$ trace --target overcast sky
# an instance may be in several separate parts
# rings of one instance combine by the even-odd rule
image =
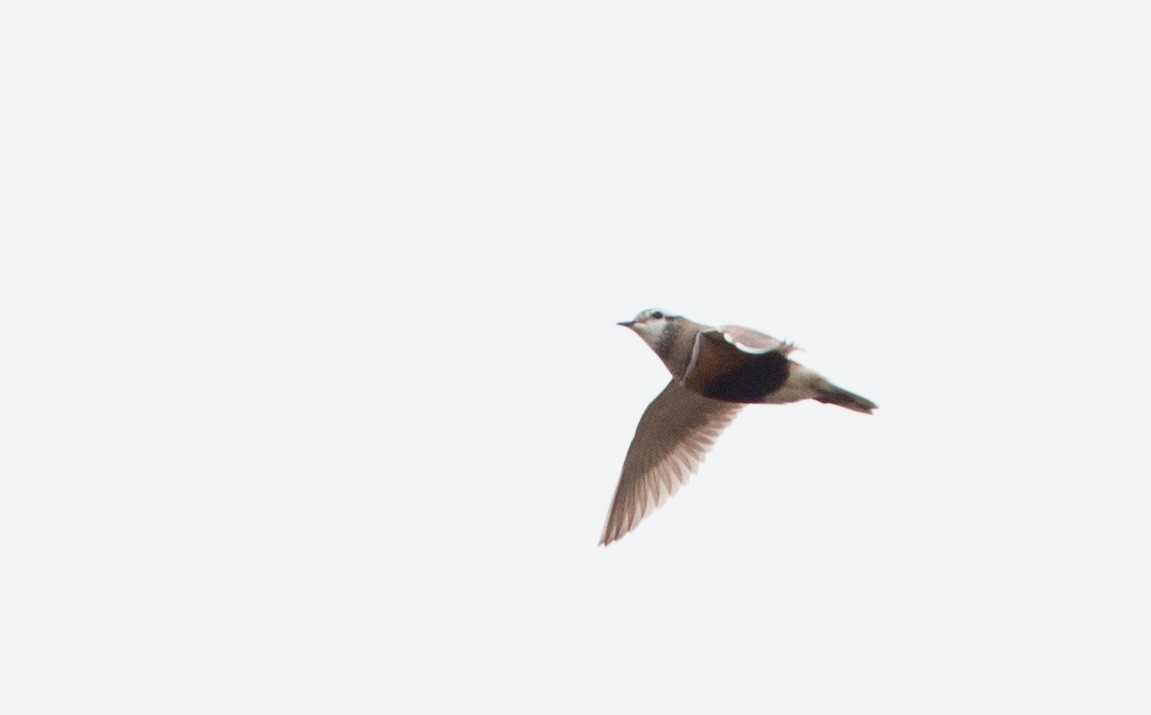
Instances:
[[[6,712],[213,713],[1148,713],[1151,703],[1151,461],[1148,456],[1151,157],[1151,12],[1145,2],[964,2],[630,3],[626,2],[16,3],[0,20],[0,318],[0,708]],[[759,329],[805,348],[796,358],[880,405],[873,417],[815,403],[747,408],[726,433],[692,482],[618,544],[596,545],[637,418],[668,379],[657,357],[619,322],[648,307]]]

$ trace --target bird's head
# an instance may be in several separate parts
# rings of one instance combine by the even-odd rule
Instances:
[[[670,340],[676,329],[682,317],[670,314],[658,309],[646,309],[637,314],[635,318],[629,321],[622,321],[618,324],[632,330],[657,352],[661,353],[661,348]]]

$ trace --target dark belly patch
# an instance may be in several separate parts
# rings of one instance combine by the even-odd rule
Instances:
[[[779,389],[787,380],[789,373],[789,359],[777,350],[760,355],[748,356],[727,372],[715,376],[702,386],[702,394],[707,397],[724,401],[745,403],[757,402],[767,395]]]

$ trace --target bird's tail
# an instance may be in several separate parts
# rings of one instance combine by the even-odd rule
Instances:
[[[876,404],[865,398],[838,387],[830,383],[826,383],[816,388],[814,399],[821,402],[840,406],[863,413],[869,414],[877,408]]]

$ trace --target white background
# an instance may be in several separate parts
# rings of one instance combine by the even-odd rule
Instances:
[[[1148,270],[1151,265],[1151,13],[1144,2],[963,2],[854,3],[398,2],[12,3],[0,22],[0,179],[0,710],[15,713],[417,713],[422,712],[1145,713],[1151,710],[1151,471],[1148,455]],[[743,324],[800,343],[798,359],[881,405],[872,418],[815,403],[746,409],[687,487],[617,545],[595,546],[636,419],[667,378],[655,355],[616,323],[650,306],[706,322]]]

